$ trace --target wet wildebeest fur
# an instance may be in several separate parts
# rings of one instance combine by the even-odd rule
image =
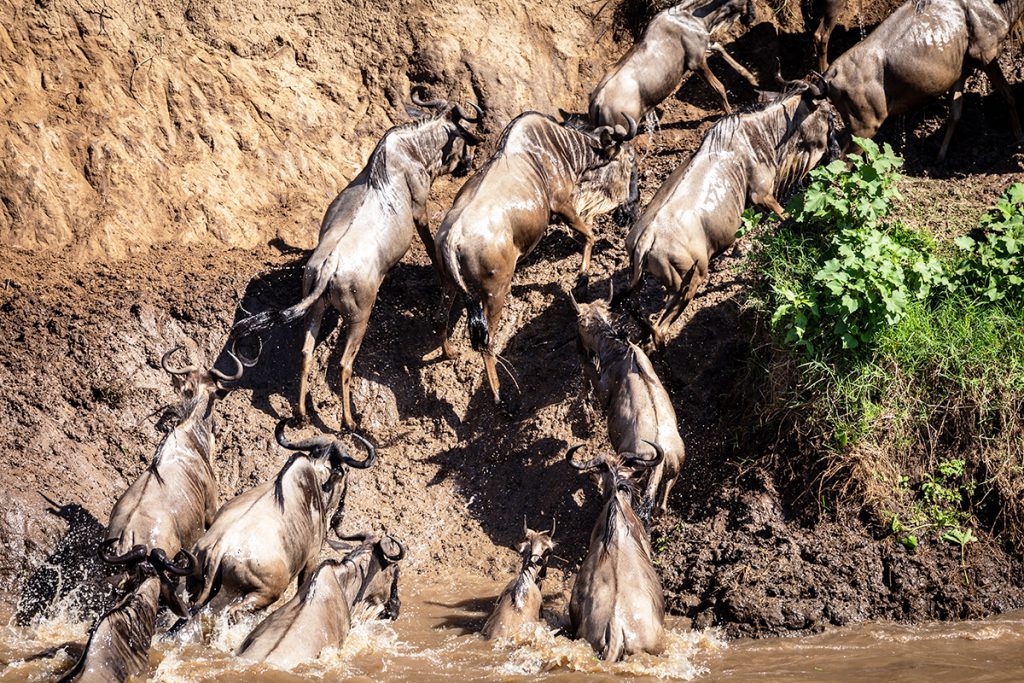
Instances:
[[[628,655],[643,652],[658,654],[664,649],[664,596],[661,584],[652,562],[652,550],[645,529],[632,508],[635,489],[629,478],[633,468],[658,466],[663,454],[658,446],[651,444],[657,453],[653,459],[646,459],[634,454],[602,454],[581,465],[572,461],[572,454],[582,446],[570,448],[565,458],[574,467],[583,472],[596,472],[604,501],[603,508],[592,530],[588,551],[577,575],[572,591],[569,610],[571,626],[576,636],[588,641],[602,660],[617,661]]]
[[[404,547],[392,536],[377,537],[368,537],[341,560],[329,559],[322,562],[301,586],[295,596],[259,624],[246,638],[238,650],[238,655],[246,659],[266,663],[285,670],[314,659],[327,647],[341,647],[356,617],[397,619],[400,607],[398,596],[399,562],[404,556]],[[340,549],[341,545],[329,541],[333,547]]]
[[[214,610],[236,602],[228,609],[231,613],[262,609],[278,599],[297,575],[301,584],[317,564],[318,556],[329,529],[337,530],[341,522],[346,486],[346,466],[363,469],[372,465],[376,457],[375,448],[358,434],[353,434],[367,450],[367,457],[362,462],[347,455],[342,444],[327,437],[317,437],[293,443],[284,436],[285,421],[280,421],[275,432],[278,444],[294,452],[274,479],[244,492],[221,506],[208,532],[195,545],[197,568],[189,580],[189,591],[194,597],[196,611],[209,603]]]
[[[112,509],[105,538],[99,549],[100,557],[110,564],[129,568],[147,558],[162,573],[182,575],[191,570],[188,551],[211,524],[217,508],[217,484],[211,461],[215,446],[213,409],[216,401],[228,393],[224,383],[241,378],[244,365],[233,348],[227,353],[236,365],[230,375],[214,369],[207,371],[194,366],[178,369],[170,365],[171,356],[182,347],[176,347],[162,356],[161,366],[173,376],[183,401],[178,410],[180,421],[163,440],[150,464],[119,498]],[[164,598],[182,617],[187,611],[170,589],[165,588]],[[181,568],[167,560],[180,554],[187,563]]]
[[[966,79],[979,65],[1008,103],[1014,134],[1018,141],[1024,140],[1014,98],[998,63],[1001,44],[1024,12],[1024,0],[1007,0],[997,3],[987,0],[909,0],[888,17],[864,40],[839,57],[825,74],[828,95],[845,121],[848,134],[871,139],[887,118],[911,111],[952,89],[950,112],[945,135],[939,153],[940,161],[945,158],[954,129],[962,113],[962,91]]]
[[[60,682],[102,683],[119,682],[140,674],[148,668],[148,653],[156,625],[156,617],[161,590],[161,582],[150,569],[145,572],[140,572],[127,594],[116,606],[99,618],[92,628],[83,654],[72,668],[62,675]]]
[[[522,562],[518,575],[508,583],[500,595],[491,613],[482,628],[481,633],[485,638],[490,639],[509,637],[519,633],[524,625],[539,623],[541,618],[542,596],[540,584],[546,573],[548,559],[555,545],[552,539],[555,529],[553,524],[551,531],[543,532],[529,529],[524,523],[524,539],[518,547]]]
[[[763,206],[783,217],[783,209],[776,198],[800,181],[834,145],[832,113],[817,87],[799,81],[794,91],[783,94],[756,109],[727,116],[712,126],[689,162],[675,170],[661,186],[625,239],[631,262],[631,278],[627,289],[616,296],[617,303],[637,287],[646,269],[667,289],[667,299],[661,314],[651,328],[656,345],[664,345],[667,332],[707,278],[710,260],[733,244],[747,203]]]
[[[495,402],[501,401],[493,341],[518,260],[536,246],[547,229],[552,214],[560,217],[586,240],[581,268],[583,276],[588,272],[594,238],[591,221],[597,215],[623,204],[633,208],[638,198],[636,156],[628,142],[636,133],[636,121],[630,119],[628,129],[603,127],[588,131],[557,123],[553,118],[529,111],[510,122],[502,134],[494,155],[460,190],[437,232],[437,250],[442,272],[444,292],[438,324],[445,356],[454,357],[448,338],[453,304],[459,296],[467,307],[469,335],[474,349],[482,353],[489,383]]]
[[[719,95],[727,112],[731,110],[725,88],[707,65],[709,52],[718,52],[723,59],[754,86],[758,85],[755,78],[728,54],[720,44],[712,41],[711,35],[720,28],[729,24],[742,15],[746,24],[752,19],[753,11],[751,0],[711,0],[703,3],[683,3],[658,13],[650,22],[639,41],[606,73],[590,96],[589,111],[591,122],[596,126],[626,124],[625,114],[638,121],[650,110],[675,92],[688,73],[697,70]]]
[[[685,455],[684,444],[678,429],[677,417],[668,394],[645,353],[616,330],[616,321],[606,300],[597,300],[589,304],[572,301],[578,316],[578,340],[585,373],[597,394],[607,416],[609,440],[617,453],[638,453],[648,458],[656,455],[650,443],[657,443],[663,448],[664,456],[656,467],[642,467],[639,474],[646,477],[643,499],[637,510],[642,518],[649,518],[654,509],[665,513],[669,495],[679,475]]]
[[[462,107],[438,100],[420,104],[435,111],[432,116],[392,128],[385,133],[362,170],[332,202],[323,219],[318,243],[304,267],[302,300],[290,308],[257,314],[236,323],[232,335],[243,336],[303,320],[306,328],[303,349],[298,402],[294,414],[304,420],[313,350],[326,307],[332,305],[347,326],[340,378],[345,426],[355,428],[351,407],[350,390],[353,363],[366,332],[371,310],[384,277],[410,249],[415,229],[433,260],[435,250],[428,223],[427,203],[433,180],[445,173],[460,175],[468,171],[472,162],[469,147],[480,141],[463,127],[463,123],[480,121],[480,114],[472,118]]]

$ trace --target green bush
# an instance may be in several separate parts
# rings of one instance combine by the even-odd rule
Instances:
[[[1005,192],[994,209],[987,212],[981,217],[978,234],[958,237],[954,242],[960,253],[960,258],[955,274],[958,284],[965,289],[990,302],[1009,300],[1024,302],[1024,184],[1016,183]]]
[[[900,196],[895,186],[902,163],[888,144],[881,150],[870,140],[856,139],[866,152],[861,156],[850,155],[851,168],[842,159],[812,171],[806,191],[794,199],[789,208],[792,221],[787,230],[799,232],[803,237],[780,236],[781,242],[762,252],[762,261],[794,256],[777,250],[804,250],[800,257],[766,269],[774,275],[769,302],[772,328],[781,333],[786,343],[813,353],[820,347],[854,349],[872,341],[882,329],[897,324],[905,314],[909,301],[927,299],[935,286],[948,282],[929,238],[885,221],[892,201]]]
[[[800,451],[819,453],[819,477],[842,490],[852,488],[883,526],[898,526],[905,546],[916,547],[920,528],[927,527],[964,547],[972,528],[1006,528],[1008,540],[1024,550],[1024,211],[1024,185],[1012,185],[970,234],[948,242],[903,226],[896,217],[900,161],[889,148],[858,139],[866,154],[813,170],[806,191],[787,206],[788,219],[775,230],[758,230],[748,263],[755,274],[747,299],[769,329],[772,343],[755,349],[751,368],[762,381],[754,411],[767,433],[788,435]],[[912,495],[894,484],[901,477],[917,481]],[[975,499],[984,500],[985,520],[976,521]]]

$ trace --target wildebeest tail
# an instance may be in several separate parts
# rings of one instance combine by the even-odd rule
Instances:
[[[474,350],[479,351],[483,351],[489,347],[489,328],[480,303],[474,300],[469,295],[465,295],[465,304],[467,312],[467,323],[471,344]]]
[[[285,309],[266,311],[248,317],[236,323],[232,329],[232,336],[236,338],[246,337],[256,333],[267,331],[275,327],[291,325],[304,317],[309,308],[326,293],[330,278],[320,278],[313,289],[298,303]]]
[[[601,654],[602,659],[609,662],[616,662],[623,658],[624,652],[624,641],[622,629],[616,625],[614,620],[609,622],[606,628],[604,639],[604,648]]]

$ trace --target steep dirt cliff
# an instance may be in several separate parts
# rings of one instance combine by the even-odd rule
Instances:
[[[168,424],[162,409],[175,398],[157,361],[163,351],[184,342],[197,363],[218,360],[230,324],[245,312],[289,305],[298,297],[303,249],[313,245],[322,211],[391,123],[401,121],[410,89],[421,84],[437,95],[453,93],[486,106],[489,137],[522,109],[582,109],[591,85],[629,43],[613,41],[609,14],[590,19],[600,3],[491,0],[317,3],[289,10],[259,3],[43,2],[0,7],[0,260],[0,485],[7,500],[0,515],[0,590],[12,591],[53,553],[66,529],[37,492],[86,509],[76,528],[93,534],[119,493],[144,469]],[[580,244],[558,227],[519,266],[499,340],[523,404],[512,418],[493,408],[482,384],[481,364],[458,329],[455,336],[465,355],[453,362],[423,362],[435,343],[429,320],[439,292],[419,244],[384,283],[355,372],[354,399],[364,430],[381,446],[378,466],[352,475],[347,527],[389,529],[409,542],[411,569],[430,575],[456,571],[501,576],[525,515],[536,527],[558,518],[560,551],[571,571],[581,559],[596,507],[594,488],[561,461],[566,446],[583,441],[598,449],[606,443],[604,418],[584,385],[574,347],[574,319],[565,291],[575,280]],[[668,517],[657,526],[656,545],[672,608],[705,623],[726,623],[735,632],[768,634],[878,617],[967,616],[1024,604],[1020,563],[993,547],[991,556],[972,558],[975,583],[960,590],[960,554],[941,545],[913,559],[872,538],[853,510],[818,520],[804,497],[768,466],[773,457],[736,449],[735,397],[743,391],[741,364],[752,337],[751,321],[738,303],[743,281],[726,258],[686,315],[687,327],[654,362],[676,406],[689,456]],[[1021,170],[1020,155],[1008,157],[1001,102],[974,79],[949,165],[932,167],[944,104],[894,124],[887,134],[910,159],[920,202],[957,190],[959,216],[966,225]],[[286,457],[272,441],[275,421],[290,414],[297,389],[297,331],[281,330],[268,339],[263,360],[218,407],[218,472],[222,500],[272,476]],[[706,83],[692,77],[665,106],[659,130],[638,140],[643,201],[687,157],[722,111]],[[810,65],[810,42],[789,18],[781,25],[760,5],[758,22],[730,49],[765,80],[780,54],[788,76]],[[336,331],[330,318],[315,359],[316,430],[338,428]],[[591,294],[607,292],[607,278],[627,267],[623,230],[601,220]],[[436,227],[459,185],[447,178],[435,185],[429,220]],[[711,62],[737,102],[752,102],[755,92],[719,62]],[[1004,66],[1012,83],[1023,80],[1018,48]],[[832,38],[837,51],[860,36],[856,25]],[[945,584],[940,604],[931,599],[934,587]]]
[[[64,248],[76,258],[117,257],[154,243],[199,243],[251,247],[278,236],[309,247],[325,202],[356,172],[384,129],[405,119],[403,108],[412,88],[425,85],[433,95],[472,98],[486,108],[492,130],[527,107],[549,111],[578,104],[593,76],[591,56],[595,33],[587,2],[526,4],[512,0],[312,3],[288,8],[273,2],[123,2],[119,0],[40,0],[34,3],[5,3],[0,10],[0,241],[9,246],[34,250]]]

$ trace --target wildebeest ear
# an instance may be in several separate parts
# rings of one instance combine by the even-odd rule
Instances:
[[[613,129],[609,126],[602,126],[594,130],[594,134],[598,141],[601,147],[606,149],[612,146],[615,142]]]

